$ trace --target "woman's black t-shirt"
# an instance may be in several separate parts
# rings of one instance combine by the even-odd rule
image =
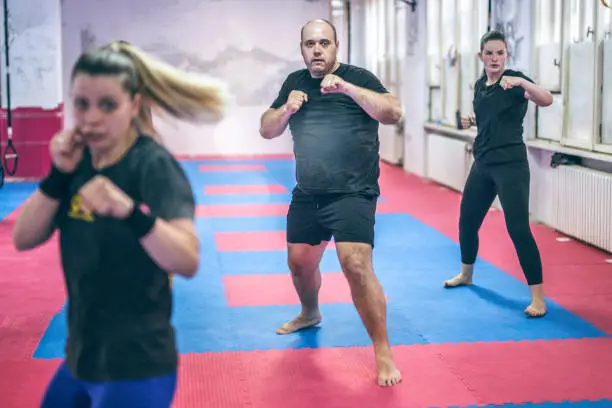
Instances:
[[[136,236],[123,220],[87,213],[81,209],[78,190],[96,175],[105,176],[134,200],[136,205],[145,205],[153,216],[166,220],[182,218],[194,219],[195,203],[191,186],[180,165],[167,150],[149,137],[141,136],[119,162],[101,170],[94,170],[89,150],[85,150],[70,187],[70,194],[62,201],[55,221],[60,233],[60,249],[68,297],[67,309],[68,337],[65,350],[67,364],[77,378],[89,381],[106,381],[145,378],[167,374],[176,369],[178,360],[174,329],[171,324],[172,296],[169,274],[160,268],[145,251]]]
[[[528,101],[525,97],[525,88],[518,86],[505,91],[500,85],[501,77],[496,83],[486,86],[487,77],[483,75],[475,84],[473,106],[477,124],[477,136],[474,143],[474,156],[477,163],[484,164],[499,164],[527,160],[526,148],[523,138],[523,122],[528,106]],[[506,70],[502,76],[513,76],[520,77],[532,82],[534,81],[519,71]]]

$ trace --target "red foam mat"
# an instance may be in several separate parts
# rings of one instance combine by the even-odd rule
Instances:
[[[287,189],[282,185],[209,185],[204,187],[204,193],[211,195],[223,195],[246,194],[272,194],[287,193]]]
[[[2,378],[0,388],[0,407],[5,408],[34,408],[39,407],[48,383],[62,360],[13,360],[7,361],[3,359],[0,367]]]
[[[216,246],[217,250],[221,252],[238,251],[261,251],[286,250],[287,246],[286,235],[286,231],[253,231],[249,232],[218,232],[214,234]],[[328,245],[326,249],[331,249],[336,248],[332,240]]]
[[[198,355],[192,354],[182,357],[181,386],[176,399],[176,408],[206,407],[211,408],[317,408],[397,408],[437,406],[446,406],[452,403],[464,405],[475,402],[475,398],[435,354],[421,348],[399,348],[396,355],[397,361],[405,370],[405,384],[393,389],[382,389],[375,384],[375,366],[371,348],[302,349],[298,350],[278,350]]]
[[[204,218],[215,217],[247,217],[270,216],[287,216],[288,204],[222,204],[218,205],[198,205],[196,208],[196,217]]]
[[[223,281],[228,305],[232,307],[284,305],[296,305],[300,303],[292,282],[291,275],[287,274],[252,275],[238,275],[224,276]],[[352,299],[349,286],[343,274],[339,273],[323,273],[321,289],[319,295],[319,303],[352,303]]]
[[[393,348],[396,361],[405,381],[397,387],[382,389],[375,384],[373,353],[370,348],[350,348],[283,350],[227,353],[183,356],[179,390],[176,401],[176,408],[203,406],[211,408],[250,408],[374,407],[397,408],[439,406],[457,406],[533,402],[551,402],[593,400],[612,398],[612,391],[607,374],[612,363],[612,339],[552,341],[401,346]]]
[[[612,338],[599,338],[505,343],[479,343],[439,346],[443,359],[470,389],[474,390],[482,400],[489,404],[520,403],[529,402],[533,403],[607,399],[612,398],[612,388],[610,384],[610,367],[612,367]]]
[[[204,172],[211,172],[244,171],[266,171],[266,166],[259,164],[226,164],[222,165],[202,165],[198,166],[199,171]]]

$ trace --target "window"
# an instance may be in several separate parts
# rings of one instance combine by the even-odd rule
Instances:
[[[598,66],[599,75],[597,77],[598,81],[601,81],[601,86],[596,87],[602,91],[598,95],[599,99],[598,119],[599,126],[598,133],[596,140],[596,150],[609,153],[612,153],[612,115],[608,114],[612,111],[612,9],[604,7],[599,7],[597,11],[598,16],[597,20],[596,39],[601,48],[601,60]]]
[[[441,22],[440,18],[441,0],[430,0],[427,4],[427,43],[428,65],[428,78],[430,87],[439,87],[441,84],[440,78],[441,60],[441,39],[440,32]]]
[[[445,124],[452,125],[456,123],[456,113],[459,108],[459,78],[458,47],[457,12],[455,0],[442,0],[441,20],[443,29],[441,33],[442,69],[443,105],[443,120]]]
[[[482,72],[483,67],[478,55],[480,44],[480,38],[486,31],[487,27],[488,5],[488,0],[460,0],[459,5],[460,9],[458,15],[460,27],[460,41],[459,50],[460,72],[460,111],[463,116],[473,111],[473,106],[474,84]]]
[[[537,117],[537,138],[549,140],[561,141],[563,134],[564,100],[561,93],[563,53],[564,46],[562,33],[563,21],[563,0],[536,0],[535,5],[535,31],[536,79],[539,84],[553,93],[553,105],[544,109],[539,109]]]
[[[594,39],[595,5],[597,3],[590,0],[571,0],[568,22],[568,56],[567,73],[568,85],[565,94],[565,112],[566,127],[562,143],[569,146],[593,150],[596,127],[595,91],[596,83],[595,79],[596,69],[596,49]]]

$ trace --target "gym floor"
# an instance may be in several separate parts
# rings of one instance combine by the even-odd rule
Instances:
[[[285,336],[275,334],[276,327],[297,315],[299,304],[286,266],[285,217],[294,181],[294,161],[288,156],[270,156],[245,158],[211,157],[182,161],[199,203],[197,224],[202,246],[200,273],[192,280],[175,279],[175,322],[181,355],[179,386],[175,402],[177,408],[385,407],[390,408],[504,405],[530,407],[612,407],[612,256],[574,241],[541,225],[532,225],[542,255],[550,313],[543,319],[528,319],[522,312],[531,299],[500,211],[491,210],[481,231],[481,247],[473,286],[448,290],[441,284],[460,270],[457,225],[460,195],[383,163],[381,179],[382,195],[378,208],[374,265],[388,298],[388,321],[394,352],[405,381],[392,389],[377,387],[370,341],[353,306],[347,284],[341,272],[333,246],[326,251],[321,266],[323,281],[321,300],[324,319],[320,327]],[[62,357],[66,330],[64,309],[65,295],[56,239],[34,251],[18,254],[11,245],[11,231],[17,211],[37,185],[8,183],[0,192],[0,367],[0,408],[37,408],[46,385]]]

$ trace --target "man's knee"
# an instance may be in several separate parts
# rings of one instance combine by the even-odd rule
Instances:
[[[351,284],[364,284],[368,276],[373,273],[372,262],[372,249],[371,245],[363,243],[346,243],[342,242],[336,244],[336,246],[341,266],[344,273]]]
[[[301,275],[313,272],[318,268],[323,252],[327,246],[327,242],[323,242],[319,245],[297,244],[288,244],[288,265],[290,270],[293,275]]]

